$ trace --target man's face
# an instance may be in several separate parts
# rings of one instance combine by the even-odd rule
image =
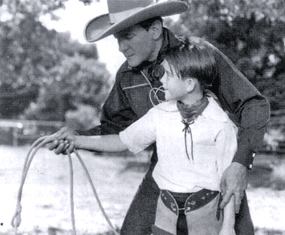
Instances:
[[[155,49],[156,45],[151,29],[147,30],[142,27],[138,25],[136,25],[114,35],[118,42],[119,47],[119,51],[123,53],[126,58],[128,62],[129,66],[135,67],[139,65],[145,61],[155,61],[156,57]]]

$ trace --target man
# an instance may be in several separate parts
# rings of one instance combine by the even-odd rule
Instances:
[[[156,4],[149,0],[141,1],[136,0],[132,1],[108,0],[109,13],[95,18],[88,23],[85,30],[85,35],[88,42],[94,42],[113,34],[118,42],[120,51],[126,56],[126,61],[117,72],[115,84],[103,108],[101,120],[101,125],[87,131],[76,131],[81,135],[101,135],[118,133],[142,116],[152,107],[165,98],[161,90],[161,84],[159,80],[163,72],[160,65],[164,58],[163,54],[165,49],[180,45],[180,40],[167,29],[163,28],[161,17],[184,12],[188,9],[188,5],[181,1],[172,1]],[[266,124],[269,118],[269,106],[267,101],[237,69],[227,57],[211,44],[198,38],[191,39],[204,44],[213,50],[219,69],[219,78],[214,82],[211,90],[217,97],[223,109],[229,112],[232,119],[239,127],[238,150],[232,162],[223,175],[221,186],[223,197],[220,208],[224,208],[234,194],[236,213],[236,234],[249,235],[255,234],[250,215],[246,198],[244,191],[247,186],[247,171],[252,168],[252,162],[258,147],[262,142]],[[151,234],[151,226],[154,222],[156,206],[159,190],[152,177],[152,171],[157,161],[156,150],[154,146],[151,164],[141,184],[129,209],[121,230],[122,235],[142,235]],[[58,154],[65,151],[66,147],[64,142],[56,141],[47,147]],[[153,211],[153,216],[144,216],[144,211]],[[69,130],[63,129],[58,132],[58,138]],[[177,234],[185,234],[178,228]]]

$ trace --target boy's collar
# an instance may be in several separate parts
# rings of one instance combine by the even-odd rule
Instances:
[[[221,106],[217,103],[213,97],[207,97],[209,101],[209,104],[205,109],[201,116],[205,116],[207,118],[213,119],[213,120],[222,122],[226,122],[228,121],[228,117],[226,113],[224,112],[225,111],[221,112],[222,109]]]
[[[220,106],[215,100],[215,99],[211,97],[207,97],[209,101],[209,103],[205,109],[202,113],[201,116],[204,117],[217,121],[222,122],[227,122],[229,119],[226,113],[221,111],[222,108]],[[177,106],[176,103],[178,101],[173,100],[165,102],[164,102],[158,105],[161,107],[159,108],[168,112],[178,112]]]

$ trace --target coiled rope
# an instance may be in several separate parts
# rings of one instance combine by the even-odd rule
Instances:
[[[21,178],[20,186],[18,192],[17,197],[17,201],[16,210],[11,222],[12,227],[14,227],[14,234],[17,235],[17,229],[21,223],[21,215],[22,207],[21,203],[23,188],[27,175],[29,169],[33,159],[38,150],[45,145],[50,142],[54,140],[55,134],[50,136],[45,136],[40,138],[33,143],[28,152],[25,160]],[[109,226],[115,235],[120,235],[116,230],[112,224],[105,211],[100,200],[97,192],[91,177],[89,173],[87,168],[78,152],[74,148],[74,152],[82,166],[85,172],[89,182],[95,198],[103,215]],[[74,212],[74,208],[73,177],[73,168],[71,155],[68,151],[67,153],[70,171],[70,196],[71,218],[73,235],[76,235],[75,216]]]

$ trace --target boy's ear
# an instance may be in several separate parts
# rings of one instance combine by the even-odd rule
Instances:
[[[196,84],[195,80],[192,78],[187,78],[186,81],[186,88],[188,93],[192,92],[195,88]]]
[[[162,34],[162,23],[158,20],[156,20],[151,26],[149,30],[151,30],[153,35],[153,39],[156,40],[160,38]]]

